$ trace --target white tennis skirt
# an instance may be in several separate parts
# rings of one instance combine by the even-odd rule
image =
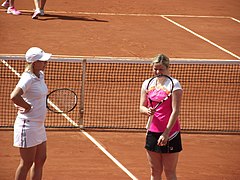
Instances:
[[[35,122],[28,120],[17,118],[14,125],[14,141],[13,146],[17,147],[26,148],[32,147],[40,144],[46,141],[47,140],[45,126],[44,127],[44,122]]]

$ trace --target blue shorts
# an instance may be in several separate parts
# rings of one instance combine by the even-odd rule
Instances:
[[[181,135],[180,132],[176,132],[172,135],[169,138],[168,143],[164,146],[159,146],[158,147],[157,142],[162,133],[159,133],[148,131],[146,136],[146,140],[145,149],[147,149],[147,150],[159,153],[174,153],[182,151]]]

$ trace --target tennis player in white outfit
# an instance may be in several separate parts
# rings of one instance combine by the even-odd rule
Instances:
[[[15,88],[11,94],[11,99],[16,107],[18,108],[18,111],[14,126],[14,146],[19,147],[20,155],[20,163],[16,171],[15,180],[26,179],[30,169],[30,179],[42,179],[42,174],[43,166],[46,159],[46,140],[47,140],[45,128],[44,123],[46,116],[47,111],[46,106],[46,97],[48,90],[44,80],[44,70],[52,54],[46,53],[41,49],[37,47],[32,47],[27,51],[25,56],[27,63],[25,70]]]

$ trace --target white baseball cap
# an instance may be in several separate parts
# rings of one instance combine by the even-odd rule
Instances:
[[[41,49],[37,47],[32,47],[26,52],[25,57],[27,62],[30,63],[40,60],[38,61],[48,61],[52,55],[53,54],[47,53],[46,53]]]

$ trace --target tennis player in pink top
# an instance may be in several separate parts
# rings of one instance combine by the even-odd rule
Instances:
[[[151,168],[151,180],[160,180],[164,170],[167,180],[177,180],[176,171],[177,164],[178,162],[179,152],[182,151],[182,147],[180,129],[180,125],[178,116],[180,112],[180,108],[182,95],[183,92],[180,84],[178,80],[170,76],[169,67],[169,58],[163,54],[159,54],[152,62],[152,66],[154,75],[158,75],[161,74],[169,76],[172,80],[174,85],[173,91],[171,96],[158,107],[155,109],[150,106],[149,97],[157,99],[161,96],[163,89],[156,87],[161,87],[165,86],[164,82],[156,80],[149,82],[151,78],[144,81],[142,85],[141,91],[140,104],[140,112],[149,116],[153,115],[153,118],[146,135],[146,141],[145,148],[147,153],[147,157]]]

